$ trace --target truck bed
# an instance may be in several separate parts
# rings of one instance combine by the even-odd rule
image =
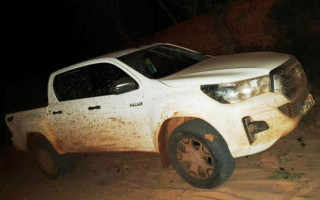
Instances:
[[[39,108],[25,111],[8,114],[5,117],[6,122],[8,127],[12,134],[12,140],[14,144],[18,149],[23,150],[27,150],[27,138],[28,134],[33,133],[44,133],[49,134],[53,132],[51,124],[49,119],[47,107],[41,107],[43,108]]]

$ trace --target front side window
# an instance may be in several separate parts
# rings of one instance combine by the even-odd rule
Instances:
[[[118,57],[118,59],[142,74],[147,77],[153,79],[162,78],[182,70],[188,67],[204,60],[208,58],[208,57],[196,52],[173,46],[167,45],[159,45],[154,47],[149,48],[138,51]]]
[[[55,93],[59,101],[62,101],[78,99],[115,94],[112,89],[116,86],[115,84],[122,80],[129,80],[135,84],[135,90],[137,87],[137,83],[127,74],[119,68],[111,64],[107,63],[99,63],[86,66],[57,75],[54,79],[53,85]]]

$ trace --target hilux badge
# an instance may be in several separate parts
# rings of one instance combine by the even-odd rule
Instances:
[[[139,102],[137,103],[132,103],[131,102],[130,107],[134,107],[143,105],[143,102]]]

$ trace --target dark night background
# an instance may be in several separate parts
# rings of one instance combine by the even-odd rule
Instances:
[[[9,140],[4,121],[4,114],[15,110],[28,109],[23,105],[31,105],[41,97],[36,96],[47,87],[47,78],[51,72],[77,62],[116,50],[136,45],[142,38],[151,37],[156,33],[182,22],[212,11],[216,12],[220,17],[223,13],[223,8],[237,1],[225,0],[209,0],[205,1],[183,0],[111,0],[107,1],[99,0],[92,1],[86,0],[50,0],[46,1],[14,1],[3,7],[6,11],[5,26],[2,30],[5,34],[4,41],[5,60],[8,61],[1,67],[1,119],[0,146],[6,144]],[[226,53],[230,53],[254,50],[270,50],[294,54],[301,61],[310,81],[319,88],[319,74],[320,58],[319,54],[320,44],[319,36],[320,32],[319,0],[283,0],[277,1],[267,16],[278,24],[276,36],[278,39],[275,45],[262,48],[258,46],[239,46]]]

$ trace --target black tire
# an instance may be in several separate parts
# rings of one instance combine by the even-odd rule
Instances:
[[[34,151],[34,155],[36,159],[38,166],[43,174],[48,178],[51,179],[56,179],[59,175],[63,175],[69,172],[72,168],[66,156],[58,154],[54,148],[50,143],[49,141],[44,138],[37,142],[37,145]]]
[[[232,174],[235,164],[235,160],[232,156],[224,139],[210,124],[200,120],[192,120],[182,124],[175,129],[170,136],[168,144],[169,157],[173,167],[182,179],[191,185],[198,188],[205,188],[205,189],[218,187],[226,181]],[[182,155],[186,155],[192,158],[190,162],[181,161]],[[197,172],[191,171],[191,166],[196,166]],[[200,150],[196,149],[201,146],[202,155],[199,154]],[[201,165],[197,166],[201,162],[205,162],[206,166]],[[202,157],[204,152],[207,154],[207,158]],[[196,154],[189,154],[192,150]],[[189,150],[185,151],[188,145]],[[193,158],[198,157],[199,161]],[[195,147],[195,151],[191,149]],[[203,158],[206,161],[202,161]],[[195,155],[198,153],[199,156]]]

